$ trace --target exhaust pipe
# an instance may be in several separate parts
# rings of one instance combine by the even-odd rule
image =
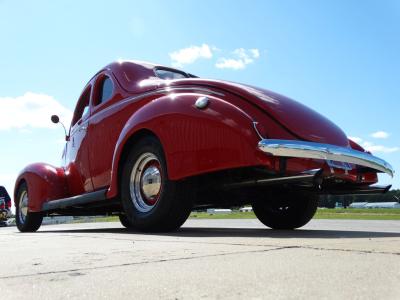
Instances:
[[[312,169],[314,170],[309,170],[302,173],[298,175],[293,176],[275,177],[276,178],[258,179],[245,181],[225,184],[223,187],[225,189],[231,189],[247,187],[262,186],[272,186],[276,185],[300,183],[314,186],[318,186],[322,183],[322,179],[320,175],[321,175],[324,169]]]

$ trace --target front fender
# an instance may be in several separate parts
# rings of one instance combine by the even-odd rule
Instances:
[[[50,200],[63,198],[67,197],[68,192],[67,188],[67,184],[64,171],[62,168],[57,168],[48,164],[42,163],[35,163],[24,168],[19,175],[16,181],[14,192],[14,204],[16,205],[19,186],[24,182],[26,182],[28,188],[29,196],[28,209],[32,212],[41,212],[42,204]]]
[[[127,142],[138,132],[144,129],[150,131],[157,136],[163,147],[166,157],[169,180],[177,180],[192,176],[214,171],[260,164],[260,153],[257,149],[258,137],[253,127],[252,118],[238,107],[222,99],[208,95],[209,105],[203,109],[196,108],[195,103],[198,98],[206,95],[193,93],[174,94],[158,98],[148,103],[132,115],[121,132],[114,152],[111,184],[108,196],[113,197],[117,195],[118,185],[118,173],[121,155]]]

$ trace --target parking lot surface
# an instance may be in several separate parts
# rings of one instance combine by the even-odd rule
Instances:
[[[274,231],[265,227],[256,220],[197,220],[190,219],[178,232],[162,234],[146,234],[128,231],[118,223],[95,223],[42,226],[37,233],[18,233],[16,227],[0,228],[0,283],[1,299],[197,299],[201,298],[222,299],[316,299],[324,298],[378,299],[400,299],[400,221],[314,220],[300,230],[290,231]]]

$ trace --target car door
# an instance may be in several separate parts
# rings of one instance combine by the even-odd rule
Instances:
[[[91,114],[89,130],[89,136],[91,148],[89,155],[93,187],[95,190],[109,186],[111,179],[111,175],[112,161],[115,148],[116,142],[129,114],[121,112],[120,108],[116,104],[123,98],[121,90],[113,74],[109,71],[105,70],[97,75],[94,81],[91,106]]]
[[[69,191],[71,196],[78,195],[93,191],[93,186],[90,174],[89,151],[88,128],[90,112],[89,110],[90,106],[89,106],[91,94],[91,85],[88,85],[80,97],[76,106],[71,124],[69,138],[66,144],[65,155],[65,172],[67,179]]]

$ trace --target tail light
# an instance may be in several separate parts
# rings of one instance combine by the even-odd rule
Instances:
[[[5,202],[4,198],[0,198],[0,209],[5,209]]]

